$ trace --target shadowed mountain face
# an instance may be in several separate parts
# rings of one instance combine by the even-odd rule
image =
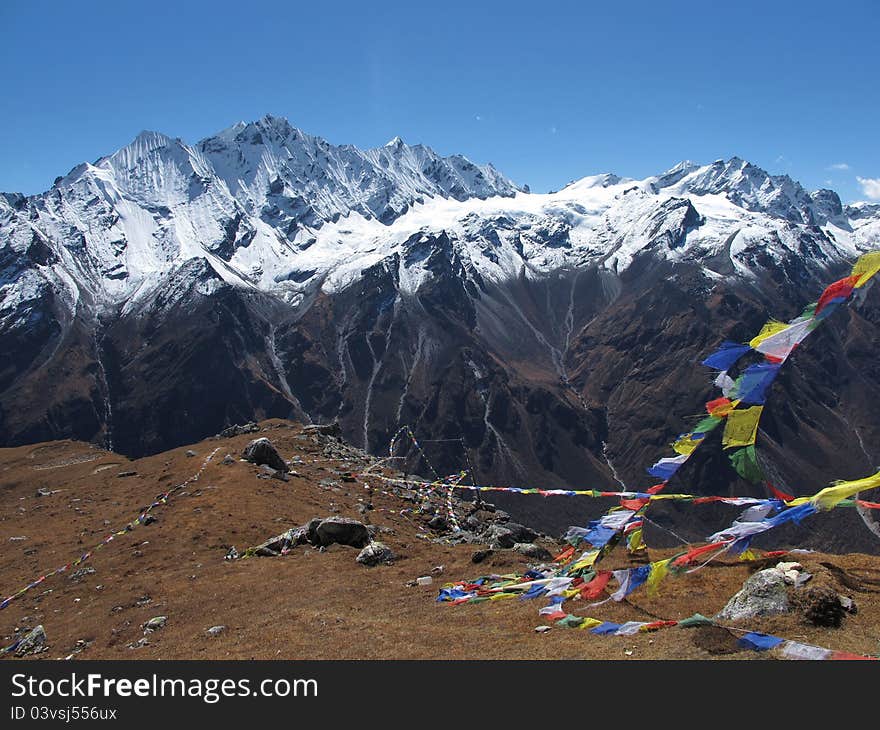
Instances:
[[[251,125],[239,125],[193,147],[161,135],[143,134],[127,149],[74,170],[41,197],[0,196],[0,444],[9,445],[66,437],[91,440],[134,456],[158,452],[254,418],[287,417],[316,422],[339,421],[348,442],[387,454],[390,439],[404,423],[413,426],[424,453],[403,439],[395,450],[410,471],[430,477],[470,469],[480,483],[547,487],[646,488],[655,481],[644,473],[715,396],[711,372],[698,364],[722,339],[749,340],[769,317],[792,318],[876,240],[880,213],[871,206],[843,206],[831,191],[806,192],[789,178],[776,178],[738,159],[701,167],[687,162],[645,182],[604,175],[582,180],[552,195],[525,194],[494,170],[398,141],[365,153],[305,135],[281,120],[267,118]],[[832,479],[863,476],[880,463],[880,417],[870,405],[880,393],[880,295],[874,288],[859,305],[841,307],[790,358],[771,391],[758,441],[763,467],[779,489],[811,494]],[[721,451],[708,443],[675,477],[674,490],[703,494],[759,494],[736,476]],[[498,497],[497,501],[522,519],[554,531],[590,518],[609,505],[586,500]],[[657,508],[649,542],[674,541],[666,527],[695,540],[734,515],[712,507]],[[824,548],[874,550],[879,543],[856,511],[837,511],[808,534]],[[792,530],[782,538],[804,545],[804,534]]]

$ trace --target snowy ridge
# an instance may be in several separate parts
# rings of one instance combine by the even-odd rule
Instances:
[[[131,309],[172,274],[193,271],[203,280],[204,269],[183,266],[193,259],[204,260],[221,282],[268,291],[295,305],[319,289],[331,293],[345,288],[377,262],[399,255],[401,292],[414,292],[431,276],[422,257],[406,255],[406,243],[421,234],[427,241],[445,233],[466,271],[490,281],[543,276],[557,269],[596,265],[620,274],[644,251],[668,260],[701,261],[708,280],[731,275],[754,276],[758,250],[777,261],[790,256],[809,257],[819,266],[855,257],[880,234],[880,207],[866,204],[843,207],[833,191],[809,193],[787,176],[773,176],[738,157],[701,166],[686,161],[658,176],[638,181],[607,174],[586,177],[550,194],[532,194],[518,188],[489,165],[479,167],[461,156],[441,157],[423,145],[408,146],[397,137],[382,147],[363,151],[349,145],[336,146],[294,128],[285,120],[268,116],[251,124],[239,123],[193,146],[155,132],[141,132],[131,144],[95,163],[79,165],[44,194],[26,198],[13,194],[0,195],[0,322],[22,317],[27,305],[51,288],[72,304],[85,295],[105,310]]]

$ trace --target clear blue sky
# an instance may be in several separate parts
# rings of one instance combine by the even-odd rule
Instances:
[[[738,155],[777,173],[788,173],[809,188],[832,186],[846,202],[880,194],[880,187],[857,181],[880,179],[878,52],[880,1],[739,0],[735,2],[543,2],[443,0],[439,2],[167,2],[0,0],[0,63],[5,78],[0,93],[0,190],[39,193],[81,161],[92,161],[128,143],[141,129],[154,129],[193,143],[239,120],[254,120],[269,112],[332,142],[377,147],[399,133],[408,143],[422,142],[445,154],[459,152],[478,162],[490,161],[511,178],[538,191],[560,188],[570,180],[607,170],[635,178],[657,173],[686,158],[701,162]]]

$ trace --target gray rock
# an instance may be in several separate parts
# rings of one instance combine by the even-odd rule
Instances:
[[[243,425],[234,425],[225,429],[218,434],[218,437],[229,438],[243,434],[257,432],[261,430],[260,426],[254,422],[250,422]]]
[[[322,522],[323,518],[316,518],[311,519],[306,525],[306,531],[307,541],[311,544],[316,546],[320,544],[320,540],[318,536],[317,529],[318,525]]]
[[[341,437],[341,428],[338,422],[334,422],[329,424],[315,424],[304,426],[302,432],[305,435],[321,435],[334,437],[338,438]]]
[[[842,595],[838,595],[838,599],[841,606],[845,611],[852,614],[856,614],[858,611],[855,601],[850,597]]]
[[[253,551],[255,555],[272,557],[280,555],[284,551],[308,542],[308,526],[299,526],[301,527],[292,528],[254,547]]]
[[[235,459],[229,454],[226,454],[221,463],[224,465],[231,465],[235,463]]]
[[[758,572],[749,577],[744,583],[742,589],[732,597],[725,607],[717,614],[718,618],[729,620],[740,620],[783,613],[788,612],[790,608],[786,588],[785,578],[782,572],[774,568],[769,568]]]
[[[244,448],[243,456],[247,461],[259,465],[266,465],[276,470],[283,472],[287,472],[287,465],[271,442],[268,438],[263,437],[252,441]]]
[[[481,563],[492,555],[494,551],[491,549],[484,549],[482,550],[478,550],[473,553],[471,558],[471,562],[475,564]]]
[[[507,527],[496,524],[492,524],[483,532],[482,537],[485,542],[495,549],[512,548],[517,541],[514,537],[513,532]]]
[[[145,633],[150,633],[158,630],[164,628],[167,622],[167,616],[156,616],[144,623],[142,627]]]
[[[18,645],[15,651],[15,655],[19,657],[32,654],[40,653],[46,650],[47,637],[43,625],[38,625],[27,633]]]
[[[391,563],[396,557],[392,550],[383,543],[379,542],[372,542],[361,550],[356,559],[358,563],[368,566],[374,566],[383,563]]]
[[[340,517],[330,517],[320,521],[315,530],[317,537],[317,544],[323,547],[333,544],[342,544],[361,548],[366,546],[370,540],[368,530],[364,524],[356,520]]]
[[[196,452],[192,450],[187,450],[184,454],[188,457],[193,457],[197,456]]]
[[[436,515],[427,523],[428,527],[433,530],[441,532],[446,532],[449,528],[449,524],[446,518],[441,515]]]
[[[528,528],[518,523],[512,522],[505,522],[504,527],[510,531],[515,543],[529,543],[539,538],[539,534]]]
[[[70,575],[70,580],[74,581],[78,581],[88,575],[96,573],[96,569],[91,566],[87,566],[77,570]]]
[[[209,636],[215,637],[221,634],[226,628],[224,625],[218,625],[212,627],[206,630]]]
[[[533,543],[517,543],[513,545],[513,550],[523,555],[534,559],[543,561],[552,559],[552,556],[550,552],[544,548]]]
[[[117,474],[117,478],[124,478],[133,476],[137,475],[137,471],[130,470],[132,471],[124,471],[120,472]]]

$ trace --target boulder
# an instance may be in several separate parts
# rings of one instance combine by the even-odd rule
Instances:
[[[15,651],[15,655],[19,657],[31,654],[40,653],[46,649],[47,637],[43,625],[37,625],[35,628],[28,632],[18,645]]]
[[[819,586],[805,591],[800,599],[805,618],[814,625],[828,627],[839,627],[843,621],[846,610],[837,592],[828,587]]]
[[[249,443],[244,450],[243,456],[247,461],[257,465],[266,465],[278,471],[283,472],[287,472],[287,465],[271,442],[268,438],[263,437],[254,440]]]
[[[539,534],[528,528],[520,524],[513,522],[505,522],[504,527],[510,531],[515,543],[527,543],[532,542],[538,538]]]
[[[769,568],[758,572],[749,577],[744,583],[742,589],[732,597],[724,608],[718,614],[718,618],[729,620],[739,620],[784,613],[789,610],[789,605],[784,574],[775,568]]]
[[[441,532],[446,532],[449,528],[449,524],[446,518],[441,515],[436,515],[427,523],[428,527],[433,530]]]
[[[341,544],[361,548],[365,547],[370,541],[369,532],[364,524],[356,520],[340,517],[330,517],[321,521],[315,529],[318,545],[324,547],[334,544]]]
[[[362,565],[373,566],[383,563],[391,563],[396,557],[392,550],[383,543],[379,542],[372,542],[362,549],[355,560]]]
[[[483,540],[493,548],[497,549],[510,548],[517,542],[514,538],[512,531],[505,526],[496,524],[492,524],[483,532],[482,536]]]

